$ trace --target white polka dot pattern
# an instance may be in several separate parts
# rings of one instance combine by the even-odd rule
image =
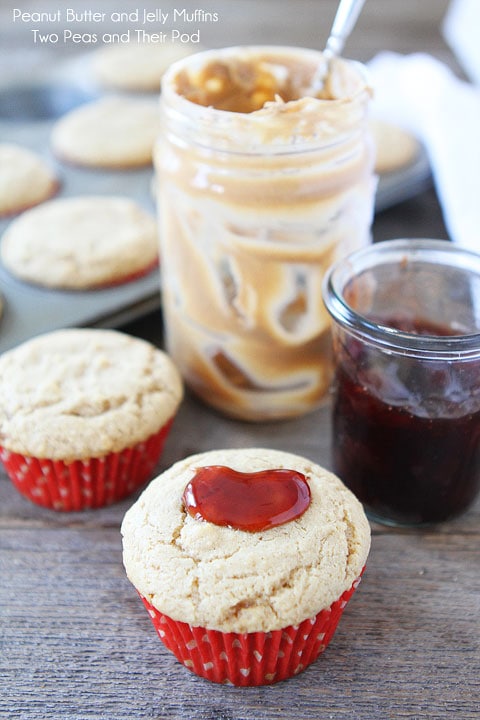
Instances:
[[[42,458],[27,457],[0,447],[0,458],[10,479],[19,492],[36,504],[60,511],[77,511],[105,506],[124,498],[143,485],[150,477],[157,463],[171,425],[170,421],[157,433],[145,441],[122,451],[97,458],[77,460],[70,463]]]
[[[146,598],[140,596],[162,641],[184,666],[198,675],[214,682],[242,686],[254,686],[272,684],[296,675],[313,662],[327,647],[334,633],[344,609],[361,580],[360,576],[346,592],[328,608],[298,625],[271,632],[228,633],[196,627],[174,620],[163,614],[151,605]]]

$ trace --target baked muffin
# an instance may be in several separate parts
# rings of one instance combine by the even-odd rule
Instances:
[[[211,681],[241,685],[271,684],[296,674],[310,664],[328,645],[345,606],[359,582],[370,548],[370,529],[361,505],[337,477],[303,457],[279,451],[255,448],[211,451],[181,460],[151,482],[125,516],[122,524],[124,565],[129,578],[142,599],[164,644],[188,668]]]
[[[60,183],[53,169],[36,153],[24,147],[11,143],[0,143],[0,217],[18,213],[38,204],[50,198],[58,191]]]
[[[16,277],[30,283],[47,287],[72,290],[84,290],[115,285],[131,281],[152,271],[158,265],[158,244],[156,219],[130,198],[119,196],[80,196],[55,199],[27,211],[13,221],[2,236],[0,247],[0,257],[7,270]]]
[[[160,92],[161,79],[166,69],[174,62],[194,52],[200,51],[198,45],[171,43],[160,44],[153,42],[140,43],[136,42],[103,46],[93,54],[93,70],[95,78],[104,87],[120,91],[137,92]]]
[[[158,134],[159,124],[157,103],[154,99],[125,96],[108,96],[81,105],[62,116],[53,126],[51,136],[51,144],[54,154],[62,160],[81,166],[115,170],[135,168],[151,165],[154,144]]]
[[[418,156],[420,148],[418,140],[410,133],[400,127],[378,119],[371,118],[369,122],[370,130],[373,137],[375,149],[375,171],[380,174],[383,174],[400,170],[412,164]]]
[[[157,462],[182,396],[182,384],[177,370],[167,355],[147,342],[113,330],[85,329],[70,329],[51,332],[30,340],[0,356],[0,457],[12,482],[23,495],[38,504],[57,510],[69,511],[100,507],[124,498],[148,480]]]

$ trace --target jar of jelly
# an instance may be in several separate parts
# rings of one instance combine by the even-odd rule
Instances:
[[[361,65],[340,59],[333,62],[320,88],[312,84],[318,67],[326,65],[323,55],[310,49],[276,47],[241,47],[201,52],[173,64],[163,77],[160,107],[161,130],[155,153],[160,236],[162,297],[167,347],[191,390],[205,402],[229,416],[252,421],[292,417],[316,408],[330,385],[332,370],[330,320],[322,302],[321,289],[324,273],[332,262],[369,242],[375,191],[374,154],[366,120],[370,91]]]
[[[336,370],[333,398],[333,460],[336,472],[363,503],[371,518],[387,524],[414,526],[445,521],[463,512],[473,503],[480,489],[480,256],[442,240],[393,240],[371,245],[332,267],[324,282],[324,300],[334,322],[333,336]]]

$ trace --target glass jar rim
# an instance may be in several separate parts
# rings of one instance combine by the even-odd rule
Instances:
[[[172,63],[165,72],[162,78],[161,89],[164,95],[166,91],[171,92],[183,108],[189,108],[198,118],[213,113],[220,117],[235,117],[239,115],[249,115],[253,113],[241,113],[198,104],[187,99],[171,88],[176,84],[174,78],[178,76],[181,71],[194,63],[201,64],[207,64],[208,60],[228,59],[243,54],[247,56],[252,55],[272,54],[281,58],[285,56],[298,57],[306,57],[312,60],[322,58],[324,54],[320,50],[306,47],[287,45],[276,45],[248,44],[246,45],[233,45],[225,47],[203,49],[185,56]],[[369,92],[370,78],[367,66],[357,60],[341,58],[342,62],[357,73],[358,80],[362,79],[362,83],[348,99],[353,101]],[[343,105],[346,101],[347,97],[339,97],[328,100],[317,98],[318,102],[330,105]]]
[[[286,45],[262,45],[252,44],[206,49],[188,55],[172,63],[162,77],[160,100],[160,114],[162,125],[176,136],[188,138],[189,145],[196,145],[208,150],[215,149],[230,155],[241,155],[264,156],[266,145],[272,155],[297,155],[301,152],[317,151],[319,147],[328,148],[338,143],[339,139],[366,122],[366,105],[371,96],[371,89],[367,67],[358,61],[340,58],[351,77],[355,76],[356,87],[335,98],[323,99],[308,95],[290,100],[284,104],[285,108],[291,108],[305,101],[311,103],[309,112],[283,112],[272,115],[265,115],[267,106],[253,112],[240,112],[217,108],[212,105],[202,105],[187,98],[177,89],[177,78],[186,70],[205,67],[209,61],[229,60],[238,56],[253,59],[264,56],[278,57],[279,61],[295,58],[306,59],[314,70],[323,54],[320,50]],[[333,111],[342,118],[342,122],[327,121],[325,113],[329,114]]]
[[[446,240],[424,238],[414,239],[402,238],[374,243],[352,253],[345,258],[333,264],[327,272],[323,284],[323,298],[327,309],[334,321],[362,340],[395,352],[427,359],[441,358],[454,360],[480,357],[480,332],[444,336],[415,333],[396,329],[372,320],[352,308],[345,299],[343,291],[353,277],[380,265],[397,261],[400,254],[403,262],[418,262],[436,264],[464,270],[480,279],[480,254],[460,247]]]

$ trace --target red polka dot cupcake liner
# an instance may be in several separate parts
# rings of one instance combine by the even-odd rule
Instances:
[[[0,458],[10,479],[19,492],[34,503],[54,510],[68,512],[99,508],[122,500],[144,484],[150,477],[156,465],[173,422],[173,418],[158,431],[144,441],[120,451],[96,458],[77,460],[71,462],[26,456],[0,447]]]
[[[150,616],[157,633],[164,644],[184,666],[196,674],[213,682],[238,686],[255,686],[273,684],[297,675],[313,662],[325,650],[333,636],[344,609],[361,580],[361,575],[330,607],[321,611],[314,617],[305,620],[297,625],[270,632],[229,633],[198,627],[174,620],[157,610],[140,594],[142,600]]]

